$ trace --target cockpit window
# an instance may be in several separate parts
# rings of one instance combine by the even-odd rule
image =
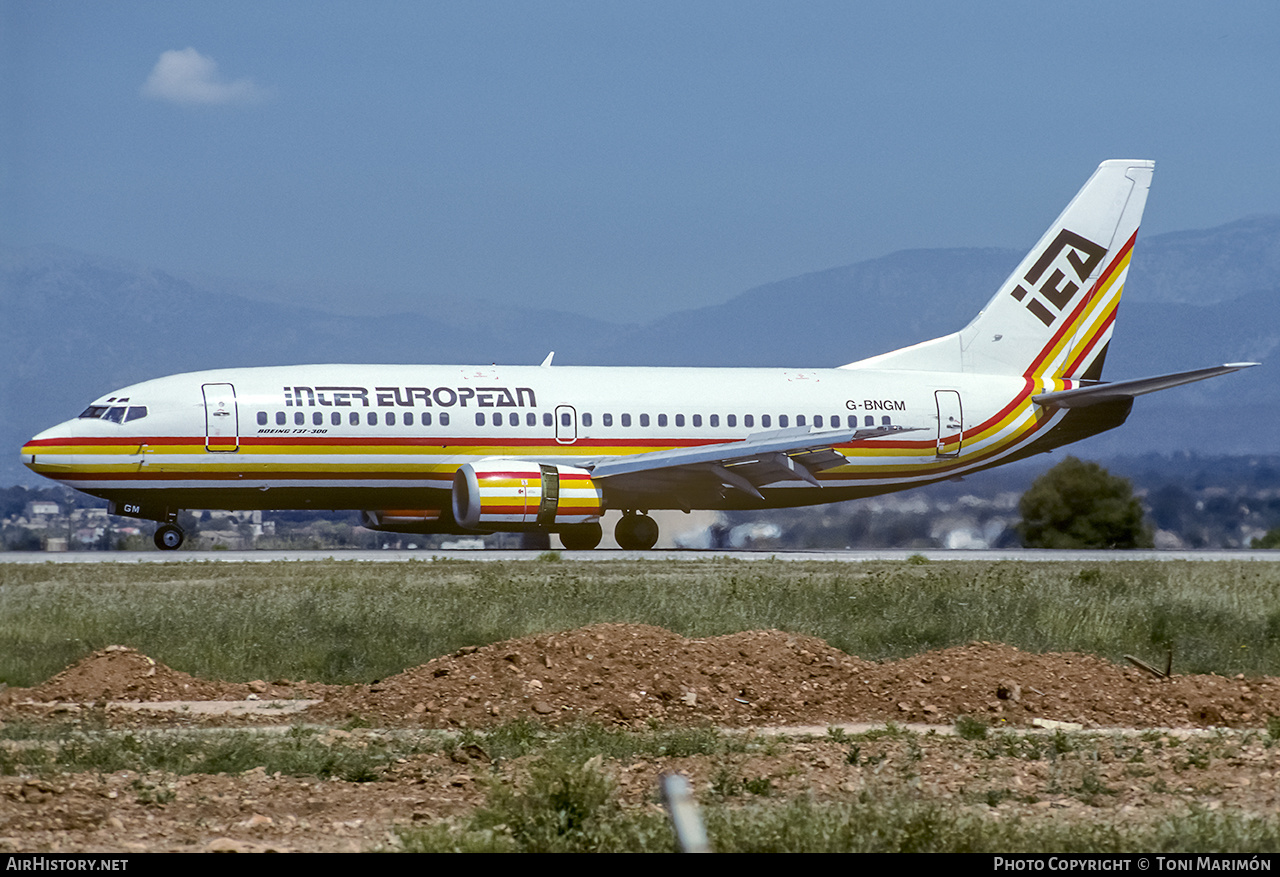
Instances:
[[[109,422],[122,423],[145,418],[148,414],[147,406],[131,406],[127,407],[102,405],[92,405],[79,415],[79,419],[103,419]]]

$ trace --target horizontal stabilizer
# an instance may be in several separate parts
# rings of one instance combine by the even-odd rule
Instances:
[[[1258,365],[1258,363],[1228,363],[1222,365],[1185,372],[1132,380],[1098,384],[1072,389],[1038,394],[1032,397],[1033,402],[1047,407],[1068,408],[1080,408],[1133,397],[1213,377],[1227,374]]]

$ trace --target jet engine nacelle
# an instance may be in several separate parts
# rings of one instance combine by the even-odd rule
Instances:
[[[597,522],[603,510],[602,490],[594,483],[588,470],[567,466],[498,459],[465,464],[455,474],[452,495],[452,509],[456,523],[468,529],[522,531],[537,529],[555,530],[564,526]]]

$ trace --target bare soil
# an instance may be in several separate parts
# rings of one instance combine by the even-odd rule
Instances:
[[[93,654],[34,688],[0,691],[0,722],[72,722],[90,713],[113,728],[279,724],[269,708],[251,715],[214,716],[120,708],[124,702],[319,700],[310,710],[285,720],[367,730],[333,732],[335,745],[352,745],[399,728],[479,729],[523,717],[550,724],[584,722],[636,727],[702,724],[741,730],[816,725],[818,737],[791,734],[766,756],[650,760],[604,767],[637,806],[650,806],[658,772],[676,768],[692,776],[701,795],[714,787],[725,793],[725,776],[766,779],[770,794],[852,795],[905,756],[900,737],[859,744],[859,752],[822,729],[856,723],[926,723],[948,731],[962,715],[1018,730],[1048,723],[1074,723],[1086,729],[1263,729],[1280,711],[1280,679],[1186,675],[1167,679],[1081,653],[1031,654],[1002,644],[977,642],[895,661],[871,662],[837,651],[821,640],[777,631],[754,631],[693,640],[650,626],[604,624],[461,650],[372,684],[341,686],[282,680],[235,683],[197,679],[120,645]],[[494,768],[480,751],[414,755],[373,783],[268,776],[261,770],[238,775],[137,776],[127,772],[0,777],[0,850],[209,850],[214,848],[316,850],[395,848],[395,826],[465,815],[481,803]],[[1274,813],[1280,750],[1265,733],[1216,736],[1217,750],[1170,733],[1130,737],[1132,745],[1108,744],[1075,767],[1068,752],[1052,762],[945,735],[915,735],[907,765],[926,789],[984,806],[1040,812],[1106,807],[1125,812],[1197,803]]]

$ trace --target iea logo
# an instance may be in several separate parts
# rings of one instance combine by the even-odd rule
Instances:
[[[1039,293],[1039,297],[1033,295],[1027,300],[1026,308],[1047,326],[1051,325],[1058,315],[1066,307],[1106,254],[1106,248],[1064,228],[1024,276],[1025,282]],[[1030,292],[1019,284],[1011,293],[1016,300],[1023,301]],[[1037,289],[1035,285],[1051,266],[1053,269]],[[1068,280],[1068,272],[1074,275],[1079,283]]]

